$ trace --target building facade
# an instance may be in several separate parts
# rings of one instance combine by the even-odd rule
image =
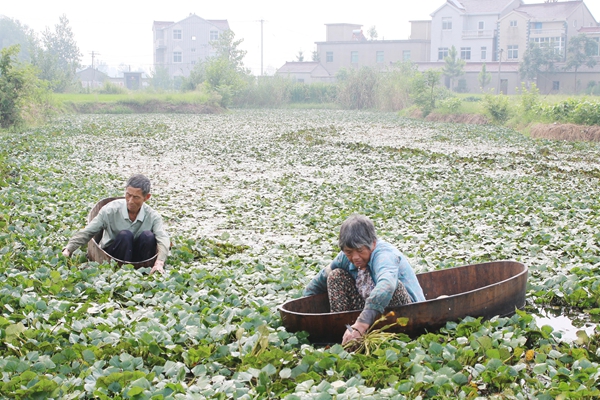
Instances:
[[[429,44],[428,35],[430,31],[428,21],[414,21],[411,38],[407,40],[367,40],[362,31],[362,26],[355,24],[326,24],[326,42],[316,42],[318,55],[320,62],[328,73],[333,77],[342,68],[349,68],[372,67],[383,69],[394,63],[403,61],[424,62],[429,61]]]
[[[600,85],[600,65],[592,68],[582,67],[576,71],[565,70],[568,41],[579,34],[584,34],[598,43],[593,55],[600,64],[600,26],[582,0],[525,4],[520,0],[448,0],[431,14],[431,21],[411,21],[411,34],[408,40],[367,40],[362,31],[362,25],[345,23],[326,24],[326,41],[316,43],[319,62],[333,81],[337,72],[341,69],[368,67],[384,70],[396,62],[411,61],[422,71],[429,69],[442,69],[452,46],[457,50],[457,56],[465,61],[464,75],[456,79],[461,89],[472,93],[481,92],[478,77],[484,65],[491,76],[491,82],[487,89],[497,93],[512,94],[518,93],[523,80],[520,76],[519,67],[530,42],[543,46],[552,46],[562,59],[553,70],[540,76],[537,83],[541,93],[573,93],[594,84]],[[297,63],[291,63],[279,70],[284,71],[297,81],[308,82],[308,78],[300,78],[301,70],[317,70],[315,66],[302,66]],[[290,68],[299,72],[291,75]]]
[[[432,13],[431,30],[431,61],[444,62],[444,58],[448,56],[450,49],[454,46],[459,57],[468,62],[485,62],[497,60],[497,39],[498,35],[497,26],[498,19],[502,17],[521,5],[521,0],[446,0],[448,1]]]
[[[548,46],[553,48],[556,54],[564,61],[567,55],[567,44],[569,39],[579,34],[582,28],[596,27],[599,25],[583,1],[568,1],[564,2],[558,2],[522,5],[498,20],[499,31],[498,46],[506,60],[521,62],[530,42],[542,46]]]
[[[214,51],[210,43],[218,39],[221,34],[230,28],[227,20],[206,20],[194,14],[190,14],[188,17],[178,22],[154,21],[153,28],[154,45],[153,50],[155,70],[162,68],[166,69],[170,77],[187,77],[196,64],[205,60],[214,55]]]

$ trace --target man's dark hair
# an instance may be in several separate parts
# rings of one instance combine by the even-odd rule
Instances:
[[[358,249],[364,246],[371,247],[373,243],[377,238],[373,222],[366,216],[357,214],[353,214],[343,222],[340,228],[340,231],[338,243],[341,250],[348,249],[346,248]]]
[[[142,190],[142,194],[145,196],[150,193],[151,189],[151,184],[148,178],[141,174],[137,174],[132,176],[128,179],[126,184],[126,188],[128,187],[137,188]]]

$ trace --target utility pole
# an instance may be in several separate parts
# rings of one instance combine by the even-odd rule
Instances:
[[[92,89],[94,88],[95,84],[95,72],[94,63],[94,59],[96,55],[101,55],[93,50],[92,52],[88,54],[91,54],[92,58],[92,70],[93,74],[92,85]]]
[[[261,77],[263,74],[263,28],[264,20],[262,19],[260,20],[261,26]]]
[[[501,93],[500,92],[500,85],[501,81],[500,77],[501,67],[501,61],[502,57],[503,49],[499,49],[498,70],[498,79],[497,90],[497,94]]]

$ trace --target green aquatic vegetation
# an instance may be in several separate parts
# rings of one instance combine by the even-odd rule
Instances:
[[[374,221],[380,237],[400,247],[418,272],[499,259],[514,259],[529,266],[528,306],[561,305],[585,317],[600,314],[597,271],[599,263],[598,144],[536,141],[506,128],[429,123],[399,118],[396,114],[323,110],[247,110],[218,115],[173,115],[71,116],[23,133],[1,133],[0,153],[0,397],[25,398],[358,398],[557,398],[597,398],[598,337],[581,333],[577,342],[563,342],[561,334],[524,313],[488,321],[470,318],[448,323],[444,329],[414,338],[398,335],[379,341],[366,352],[349,351],[338,344],[323,348],[311,345],[305,332],[286,333],[276,307],[300,294],[305,284],[338,253],[336,232],[344,219],[353,212],[367,213]],[[59,252],[73,232],[82,227],[92,206],[101,198],[122,195],[124,180],[135,171],[147,174],[154,183],[151,205],[164,215],[173,242],[166,276],[148,276],[148,270],[89,262],[81,250],[67,261]]]

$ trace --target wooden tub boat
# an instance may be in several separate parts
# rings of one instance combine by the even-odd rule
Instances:
[[[88,243],[87,248],[87,258],[91,261],[95,261],[100,263],[105,262],[109,262],[112,260],[116,261],[119,265],[130,264],[134,266],[134,268],[151,267],[153,266],[157,257],[157,254],[151,258],[143,261],[135,262],[124,261],[113,257],[102,249],[99,245],[102,238],[103,232],[100,232],[92,238]],[[113,197],[100,200],[91,210],[88,215],[88,223],[92,221],[97,215],[102,207],[114,200],[125,198],[123,197]]]
[[[418,274],[417,277],[424,292],[426,301],[397,307],[386,308],[386,312],[394,311],[395,316],[383,321],[380,326],[395,322],[397,317],[408,317],[408,324],[404,327],[395,325],[388,330],[395,332],[401,332],[413,337],[426,332],[434,331],[445,325],[447,321],[457,321],[467,316],[490,318],[497,316],[507,316],[524,307],[528,269],[521,263],[513,261],[498,261],[457,267]],[[340,343],[347,324],[353,324],[361,311],[330,312],[328,297],[326,293],[291,300],[278,307],[284,327],[290,332],[306,331],[310,334],[309,340],[314,343]]]

